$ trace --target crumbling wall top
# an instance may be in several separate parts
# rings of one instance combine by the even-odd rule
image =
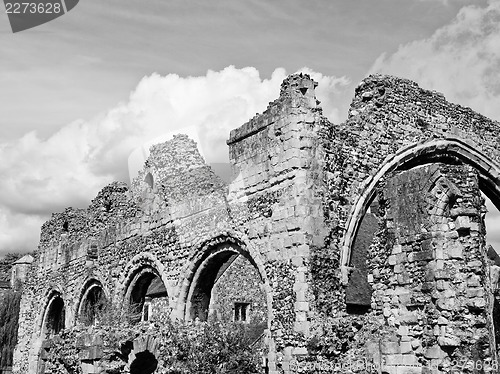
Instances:
[[[500,124],[474,111],[470,108],[449,102],[442,93],[432,90],[421,88],[417,83],[407,79],[389,75],[373,74],[362,80],[355,90],[355,94],[348,115],[348,121],[354,116],[369,111],[386,111],[395,112],[395,109],[408,112],[408,117],[416,115],[422,120],[415,124],[422,125],[422,121],[432,122],[442,122],[451,124],[449,130],[454,130],[460,124],[465,124],[475,126],[480,130],[491,131],[500,131]]]
[[[88,208],[88,214],[89,226],[92,233],[96,234],[106,226],[116,223],[118,221],[131,218],[137,215],[139,208],[136,202],[134,201],[127,184],[123,182],[112,182],[112,183],[104,187],[91,202]]]
[[[479,149],[487,156],[500,163],[497,150],[500,149],[500,139],[497,135],[500,131],[500,124],[468,108],[447,101],[442,93],[421,88],[418,84],[410,80],[388,75],[370,75],[361,82],[355,90],[355,96],[351,104],[347,121],[338,127],[340,131],[347,131],[361,141],[371,142],[372,132],[375,131],[385,138],[393,138],[388,146],[394,151],[401,146],[428,141],[437,138],[456,138],[468,143]]]
[[[166,178],[171,175],[175,175],[186,171],[193,168],[205,166],[205,161],[198,150],[196,142],[184,134],[176,134],[172,139],[162,143],[151,146],[150,150],[150,154],[146,162],[146,166],[149,166],[155,169],[161,179]]]
[[[321,110],[319,106],[320,102],[316,99],[315,92],[315,88],[318,84],[307,74],[300,73],[290,75],[282,82],[280,92],[280,97],[269,104],[266,110],[261,114],[255,115],[252,119],[241,126],[231,131],[229,139],[226,143],[229,145],[248,137],[260,131],[267,126],[290,113],[294,108],[300,107]]]
[[[60,238],[60,236],[65,234],[80,238],[86,235],[88,231],[88,213],[86,209],[76,209],[68,206],[63,212],[53,213],[52,214],[51,218],[42,225],[41,231],[39,248],[41,249],[49,247],[52,240]]]
[[[162,143],[154,145],[150,148],[150,154],[145,163],[145,167],[132,182],[132,188],[136,196],[140,196],[146,183],[151,190],[158,192],[163,199],[170,202],[185,200],[193,196],[202,196],[225,187],[225,183],[213,171],[206,163],[199,151],[196,142],[184,134],[177,134],[171,139]]]

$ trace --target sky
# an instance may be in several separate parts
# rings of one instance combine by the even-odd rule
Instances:
[[[144,144],[170,133],[188,132],[199,140],[202,153],[209,163],[225,163],[228,157],[225,143],[230,131],[265,109],[268,103],[278,97],[280,84],[286,75],[299,71],[309,72],[319,83],[317,93],[327,117],[336,124],[344,121],[356,86],[367,74],[380,73],[402,76],[416,81],[421,87],[442,92],[448,100],[469,107],[495,120],[500,119],[500,0],[308,0],[218,0],[214,1],[172,0],[81,0],[75,8],[63,16],[41,26],[13,34],[5,13],[0,13],[0,160],[0,253],[33,251],[37,247],[41,225],[51,214],[70,206],[84,208],[102,187],[114,180],[129,181],[129,155]],[[489,240],[500,245],[500,219],[496,211],[488,215]]]

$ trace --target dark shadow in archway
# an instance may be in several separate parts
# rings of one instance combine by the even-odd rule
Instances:
[[[362,218],[354,241],[349,266],[352,268],[346,290],[346,306],[348,314],[364,314],[370,309],[371,303],[372,288],[367,279],[368,255],[369,248],[373,241],[375,235],[379,228],[378,205],[377,195],[375,195],[370,205],[369,209]]]
[[[141,352],[137,353],[135,359],[132,363],[130,367],[130,374],[152,374],[156,369],[158,365],[158,361],[154,355],[149,351],[148,350]]]
[[[136,275],[132,283],[131,287],[129,303],[130,307],[129,316],[131,322],[136,323],[143,321],[149,321],[152,316],[151,304],[156,300],[154,299],[168,298],[167,291],[163,282],[157,273],[153,269],[145,268]]]
[[[243,251],[239,246],[227,243],[218,245],[211,251],[205,253],[204,257],[200,260],[198,268],[192,279],[186,305],[186,319],[203,321],[214,320],[225,323],[235,323],[243,326],[251,342],[261,341],[268,323],[268,311],[267,298],[262,277],[255,263],[247,252]]]
[[[219,277],[235,258],[238,254],[232,251],[227,251],[218,254],[210,258],[203,264],[194,287],[191,299],[190,317],[193,320],[197,319],[201,321],[206,321],[208,318],[211,295],[213,287],[217,278]]]
[[[80,320],[84,325],[88,326],[95,325],[100,318],[102,318],[106,305],[106,298],[103,290],[101,286],[97,284],[93,284],[87,291],[82,302],[80,310]]]
[[[65,325],[65,313],[64,302],[60,295],[56,294],[49,303],[49,304],[44,324],[44,332],[45,338],[49,338],[57,334],[64,329]]]

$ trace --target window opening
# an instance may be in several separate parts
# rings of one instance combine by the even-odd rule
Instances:
[[[49,305],[49,307],[46,318],[45,325],[46,337],[49,338],[57,334],[64,329],[65,317],[64,302],[60,295],[56,295],[52,300]]]
[[[150,316],[151,312],[151,297],[146,297],[144,303],[143,310],[142,321],[149,321]]]
[[[234,321],[237,322],[248,322],[249,318],[249,303],[244,303],[238,302],[234,304]]]
[[[88,250],[87,251],[87,258],[90,260],[97,260],[98,258],[98,249],[96,244],[92,244]]]
[[[149,173],[145,176],[144,182],[147,183],[150,188],[153,188],[154,184],[154,180],[152,175],[153,174]]]

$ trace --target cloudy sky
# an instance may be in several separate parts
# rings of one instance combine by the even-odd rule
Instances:
[[[500,0],[309,0],[183,1],[147,0],[82,0],[71,12],[42,26],[13,34],[4,13],[0,14],[0,103],[0,252],[34,250],[37,245],[40,226],[53,211],[61,211],[65,206],[85,207],[102,187],[113,180],[128,180],[128,157],[135,148],[161,135],[185,129],[197,134],[205,157],[212,163],[227,161],[226,141],[230,129],[241,125],[278,96],[280,83],[286,75],[300,70],[310,72],[320,84],[317,92],[327,116],[336,123],[345,120],[355,85],[369,73],[378,72],[402,76],[417,81],[422,87],[442,92],[448,100],[470,107],[496,120],[500,118]]]

